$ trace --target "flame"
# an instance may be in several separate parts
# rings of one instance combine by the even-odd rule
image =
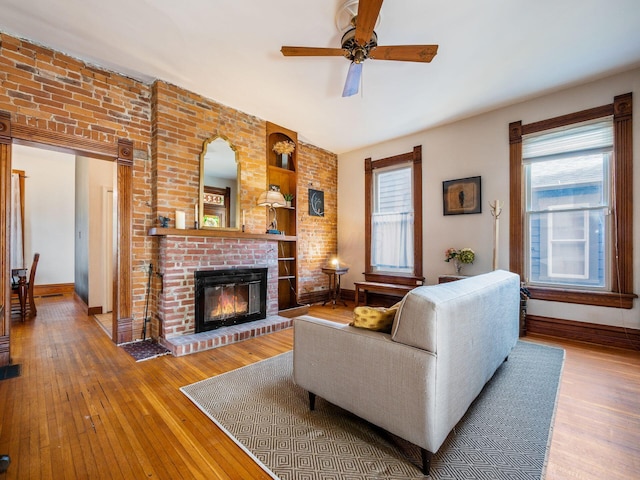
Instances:
[[[248,307],[248,303],[234,295],[227,294],[227,293],[224,289],[218,298],[218,302],[216,308],[212,309],[210,313],[210,318],[227,317],[239,314],[246,313]]]

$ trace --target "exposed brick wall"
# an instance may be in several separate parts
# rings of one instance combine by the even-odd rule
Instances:
[[[193,227],[195,219],[195,207],[199,191],[199,162],[205,140],[218,136],[225,138],[236,148],[241,171],[240,208],[246,212],[246,232],[264,233],[265,210],[254,208],[257,197],[266,187],[266,121],[222,105],[211,100],[162,81],[156,81],[153,86],[154,144],[152,148],[154,161],[153,165],[155,192],[154,199],[155,217],[162,215],[174,219],[176,209],[184,210],[186,214],[186,224]]]
[[[175,209],[184,209],[187,215],[187,225],[193,225],[199,181],[199,157],[205,140],[216,135],[224,136],[236,147],[241,166],[241,207],[246,213],[246,232],[263,234],[266,221],[266,209],[253,206],[259,194],[266,186],[266,121],[257,118],[162,81],[150,85],[85,63],[54,50],[0,33],[0,109],[11,113],[13,123],[114,145],[119,137],[134,141],[133,184],[133,259],[132,286],[134,339],[140,335],[145,307],[148,265],[151,261],[158,272],[158,239],[147,235],[148,229],[157,225],[158,215],[175,217]],[[337,243],[337,160],[335,155],[307,144],[301,144],[298,153],[298,194],[299,298],[303,301],[310,293],[327,288],[327,278],[319,272],[321,266],[335,251]],[[311,187],[325,191],[325,217],[308,217],[307,189]],[[154,318],[158,299],[158,278],[154,276],[149,316]],[[160,325],[154,324],[148,334],[158,335]]]
[[[151,142],[151,86],[125,76],[89,65],[65,54],[0,32],[0,109],[12,113],[12,123],[114,145],[119,137],[134,141],[133,187],[133,252],[132,292],[134,324],[134,339],[141,331],[141,320],[143,316],[146,290],[146,266],[153,257],[153,243],[146,234],[150,224],[151,214],[151,187],[148,149]]]
[[[192,236],[169,236],[159,238],[159,267],[163,274],[162,284],[163,292],[158,295],[158,317],[162,322],[165,338],[171,338],[175,336],[192,334],[195,330],[195,283],[194,272],[201,269],[222,269],[234,267],[268,267],[267,315],[276,315],[278,311],[277,273],[277,242],[265,240],[238,239]]]
[[[1,42],[0,69],[0,104],[3,110],[12,112],[12,122],[104,142],[115,144],[119,136],[134,141],[134,146],[145,150],[150,141],[150,88],[143,83],[120,75],[90,66],[70,56],[1,33],[0,38]]]
[[[298,193],[296,203],[297,207],[298,265],[298,279],[299,301],[304,303],[318,298],[318,293],[327,291],[329,287],[327,275],[323,274],[321,269],[337,252],[337,155],[308,144],[301,143],[298,153]],[[309,188],[324,191],[324,217],[310,216],[308,206],[308,192]]]
[[[174,218],[176,208],[186,211],[187,226],[193,224],[199,184],[199,156],[206,140],[217,135],[227,138],[238,151],[241,174],[241,207],[246,213],[246,232],[264,233],[266,209],[254,208],[257,197],[266,187],[267,181],[265,151],[266,147],[266,122],[164,82],[157,81],[153,87],[154,123],[154,142],[153,151],[156,194],[156,217],[160,215]],[[298,297],[301,303],[313,298],[313,292],[328,290],[328,277],[321,272],[321,266],[337,252],[337,155],[301,142],[297,154],[298,180],[297,210],[299,255],[298,266]],[[325,217],[308,216],[308,188],[323,190],[325,195]]]

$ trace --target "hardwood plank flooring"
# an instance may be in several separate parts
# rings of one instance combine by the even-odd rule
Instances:
[[[22,364],[22,376],[0,382],[0,452],[11,455],[12,465],[0,479],[74,479],[78,478],[121,479],[266,479],[271,478],[179,391],[179,387],[291,350],[293,338],[292,329],[204,352],[178,358],[165,356],[138,363],[108,338],[97,323],[72,296],[38,299],[38,317],[24,323],[12,322],[11,349],[13,363]],[[532,341],[560,346],[567,351],[553,433],[546,479],[637,479],[640,471],[640,353],[540,337],[530,337]],[[349,322],[352,309],[312,306],[311,314],[339,322]]]

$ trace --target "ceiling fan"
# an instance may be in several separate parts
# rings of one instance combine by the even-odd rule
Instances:
[[[352,96],[358,92],[362,70],[362,62],[367,59],[421,62],[430,62],[437,53],[438,45],[415,45],[377,46],[377,36],[374,30],[382,4],[383,0],[358,0],[357,5],[357,14],[351,18],[350,27],[344,34],[341,41],[341,48],[282,46],[281,51],[284,56],[344,56],[351,61],[342,95],[343,97]],[[343,8],[355,3],[347,1]]]

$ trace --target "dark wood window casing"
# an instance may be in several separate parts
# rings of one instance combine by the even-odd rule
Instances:
[[[612,245],[611,272],[611,292],[598,292],[557,287],[530,286],[531,298],[542,300],[630,309],[633,308],[633,299],[638,297],[633,291],[633,191],[632,92],[614,97],[614,103],[525,125],[521,121],[510,123],[509,128],[510,158],[510,270],[523,278],[524,270],[525,227],[524,222],[525,189],[522,161],[522,137],[525,135],[609,116],[613,116],[614,128],[613,205],[613,233],[615,240]]]
[[[402,154],[373,161],[369,158],[365,158],[365,270],[364,274],[366,281],[412,285],[421,285],[424,279],[422,265],[422,146],[415,146],[412,152]],[[409,163],[413,165],[412,183],[413,193],[414,223],[414,269],[411,275],[380,272],[373,272],[371,265],[371,250],[373,199],[373,170],[380,168],[403,165]]]

